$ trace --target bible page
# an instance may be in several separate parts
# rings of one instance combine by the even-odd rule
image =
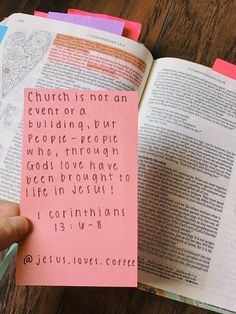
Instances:
[[[34,87],[43,88],[53,88],[107,90],[115,90],[138,91],[140,98],[142,93],[153,62],[153,58],[148,50],[140,44],[123,37],[94,29],[63,22],[51,20],[24,14],[13,14],[7,21],[8,30],[1,44],[0,56],[2,61],[0,73],[2,79],[0,104],[0,198],[19,202],[21,158],[23,99],[24,88]]]
[[[235,243],[236,201],[235,193],[236,185],[236,174],[234,169],[236,150],[236,82],[213,71],[206,67],[189,62],[172,58],[165,58],[155,61],[145,93],[142,100],[139,116],[139,206],[139,281],[149,286],[175,293],[179,295],[231,310],[236,310],[236,247]]]

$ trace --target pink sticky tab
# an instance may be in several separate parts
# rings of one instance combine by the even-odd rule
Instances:
[[[39,17],[43,17],[47,18],[48,17],[48,13],[40,11],[34,11],[34,15]]]
[[[124,21],[125,23],[124,27],[123,36],[133,40],[138,41],[141,32],[142,26],[142,24],[136,22],[130,21],[120,18],[104,14],[92,13],[89,12],[76,9],[68,9],[68,14],[78,14],[88,16],[93,16],[98,17],[105,18],[118,21]]]
[[[137,119],[138,97],[136,92],[94,91],[43,89],[25,89],[21,192],[21,214],[29,218],[33,226],[33,231],[20,246],[17,261],[17,284],[25,285],[108,286],[137,286]]]
[[[217,58],[214,63],[213,67],[212,68],[213,70],[231,78],[236,80],[236,65],[233,64],[218,58]]]

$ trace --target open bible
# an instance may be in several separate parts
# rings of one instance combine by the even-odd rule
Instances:
[[[236,144],[235,138],[236,120],[236,82],[203,66],[190,62],[172,58],[163,58],[154,61],[149,51],[142,45],[122,37],[100,31],[61,22],[47,20],[22,14],[13,14],[5,23],[8,28],[0,47],[1,60],[0,137],[0,197],[19,202],[23,98],[24,87],[38,87],[88,89],[137,90],[140,98],[139,121],[139,185],[138,189],[139,235],[139,276],[140,288],[195,305],[210,308],[219,312],[236,311],[236,228],[236,171],[235,166]]]

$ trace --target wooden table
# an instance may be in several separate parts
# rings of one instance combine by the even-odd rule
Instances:
[[[118,16],[143,23],[141,40],[152,52],[155,58],[167,56],[181,58],[211,66],[217,57],[236,63],[236,46],[235,42],[236,34],[236,1],[232,0],[132,0],[112,0],[108,1],[96,0],[83,0],[79,1],[71,0],[65,1],[39,0],[35,1],[29,0],[0,0],[0,19],[13,13],[20,12],[32,14],[34,10],[66,12],[67,8],[77,8],[93,12],[100,12]],[[16,287],[14,283],[15,268],[13,264],[7,275],[0,283],[0,314],[36,314],[40,313],[47,314],[55,313],[68,314],[79,313],[77,314],[115,313],[119,314],[126,313],[137,313],[184,314],[210,313],[210,311],[201,309],[146,293],[136,289],[114,288],[84,288],[30,287]]]

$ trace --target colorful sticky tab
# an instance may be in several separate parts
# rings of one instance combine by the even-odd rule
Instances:
[[[0,25],[0,44],[3,39],[5,35],[8,28],[8,27],[4,25]]]
[[[217,58],[214,63],[214,64],[212,68],[213,70],[231,78],[236,80],[236,65],[233,64],[221,59]]]
[[[69,14],[54,12],[49,12],[48,14],[48,18],[53,19],[59,20],[63,21],[77,24],[90,27],[109,32],[114,34],[121,35],[123,31],[124,27],[124,22],[122,21],[114,21],[109,19],[97,17],[85,16],[81,15]]]
[[[43,17],[47,18],[48,17],[48,13],[40,11],[34,11],[34,15],[39,17]]]
[[[123,36],[133,40],[138,41],[141,31],[142,28],[142,24],[136,22],[130,21],[120,18],[104,14],[91,13],[86,11],[75,9],[68,9],[68,13],[71,14],[78,14],[87,16],[91,16],[105,18],[118,21],[122,21],[125,23],[124,26]]]

